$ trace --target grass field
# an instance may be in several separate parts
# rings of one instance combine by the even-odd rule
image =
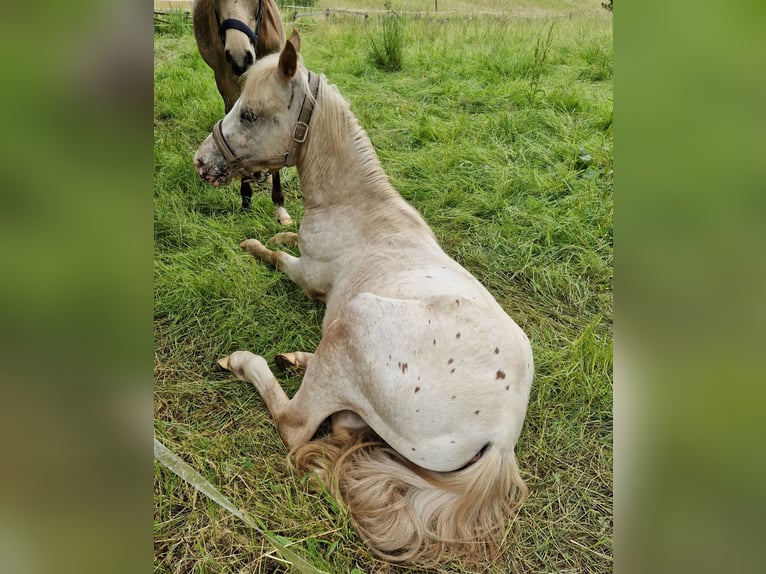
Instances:
[[[537,365],[527,418],[517,450],[521,470],[532,494],[510,529],[504,557],[480,571],[601,573],[612,571],[612,17],[595,2],[534,2],[547,10],[545,17],[404,18],[403,67],[397,72],[382,72],[372,65],[365,39],[379,32],[378,17],[300,18],[304,63],[337,84],[372,141],[395,188],[423,214],[446,251],[481,280],[530,337]],[[313,491],[285,465],[286,452],[256,391],[213,367],[217,357],[245,348],[271,359],[277,352],[314,349],[319,341],[323,309],[286,278],[239,251],[238,243],[246,237],[267,238],[280,231],[267,190],[255,191],[252,213],[240,212],[238,185],[220,189],[203,184],[192,167],[191,156],[224,110],[210,71],[198,56],[188,21],[171,16],[155,33],[155,436],[200,472],[238,506],[260,517],[271,530],[296,543],[293,548],[321,569],[334,574],[406,571],[375,559],[358,538],[345,513],[327,495]],[[155,465],[155,573],[289,572],[266,540],[159,465]],[[300,186],[294,170],[283,171],[286,205],[298,225],[302,214]],[[335,5],[382,8],[382,2],[347,1]],[[437,571],[458,573],[478,570],[452,563]],[[301,383],[297,377],[281,378],[290,395]],[[504,2],[489,0],[470,4],[492,11]],[[425,3],[412,1],[393,2],[401,10]],[[440,11],[451,3],[439,0]]]

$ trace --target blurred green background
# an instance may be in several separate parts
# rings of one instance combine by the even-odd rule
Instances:
[[[151,568],[152,234],[152,18],[148,1],[43,1],[5,7],[0,32],[3,63],[0,211],[2,355],[0,405],[3,471],[0,483],[0,570],[8,572],[134,572]],[[763,455],[765,270],[766,188],[764,184],[764,4],[753,2],[618,2],[615,11],[616,373],[615,570],[619,572],[756,572],[764,530],[766,469]]]

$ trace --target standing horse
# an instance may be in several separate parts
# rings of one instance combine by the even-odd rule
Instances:
[[[230,111],[239,94],[241,75],[258,59],[281,50],[285,35],[279,11],[274,0],[193,0],[193,30],[198,49],[203,59],[214,72],[216,84],[224,101],[226,114]],[[292,223],[289,213],[285,210],[279,171],[272,172],[272,199],[277,207],[277,218],[284,226]],[[253,174],[242,174],[240,191],[243,210],[251,206]]]
[[[377,555],[391,561],[425,566],[452,557],[482,560],[495,554],[505,532],[506,519],[526,499],[527,489],[518,471],[514,450],[525,418],[533,372],[532,350],[528,338],[477,279],[442,251],[426,222],[391,186],[368,137],[335,86],[305,68],[299,56],[299,38],[294,31],[281,53],[257,61],[248,73],[241,97],[196,152],[194,162],[200,176],[210,183],[226,183],[231,176],[230,156],[250,170],[296,165],[306,207],[299,234],[281,233],[276,239],[297,241],[301,257],[269,249],[256,239],[242,241],[241,249],[283,271],[311,297],[326,302],[322,339],[314,353],[297,352],[280,355],[276,362],[305,370],[299,390],[289,399],[262,357],[239,350],[220,360],[221,366],[257,387],[297,468],[316,472],[326,486],[347,508],[361,536]],[[333,430],[328,438],[311,440],[320,423],[331,416]]]

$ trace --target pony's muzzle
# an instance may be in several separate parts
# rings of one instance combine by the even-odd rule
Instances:
[[[198,149],[194,155],[193,160],[195,169],[201,178],[205,181],[215,186],[226,185],[231,179],[231,171],[229,166],[225,159],[221,154],[211,136],[209,136]]]

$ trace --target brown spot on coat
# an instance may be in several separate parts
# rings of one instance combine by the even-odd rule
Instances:
[[[496,374],[496,378],[497,380],[504,379],[506,378],[506,374],[502,370],[498,370]]]
[[[494,350],[495,355],[496,354],[499,354],[499,349],[497,346]]]
[[[476,415],[477,415],[481,412],[478,410],[477,410],[473,413]]]
[[[455,338],[458,339],[459,339],[461,335],[460,332],[457,332]]]
[[[452,368],[450,372],[450,374],[454,374],[455,370],[455,368]]]
[[[401,366],[402,373],[405,374],[408,368],[408,364],[407,363],[403,363]]]
[[[449,358],[447,364],[449,365],[453,363],[454,361],[454,359],[453,358]]]
[[[420,387],[418,386],[416,386],[414,392],[417,393],[420,391]]]

